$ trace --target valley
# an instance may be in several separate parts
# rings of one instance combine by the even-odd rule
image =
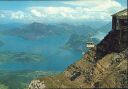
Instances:
[[[85,52],[89,49],[81,50],[85,47],[85,43],[88,41],[89,37],[88,34],[90,33],[94,34],[96,30],[96,29],[89,27],[91,26],[84,25],[58,24],[49,24],[51,25],[39,23],[33,22],[35,23],[27,24],[23,24],[19,25],[19,23],[17,26],[13,25],[14,26],[9,29],[8,27],[11,25],[7,25],[1,26],[0,33],[0,41],[4,43],[0,48],[0,74],[1,72],[0,81],[0,87],[4,89],[20,89],[18,88],[23,89],[30,83],[31,79],[32,81],[35,77],[32,76],[36,76],[36,78],[40,76],[46,76],[57,73],[57,74],[64,70],[67,66],[73,63],[78,60],[82,57],[82,52],[85,51]],[[101,40],[95,37],[93,39],[96,44]],[[34,72],[39,71],[40,71],[39,75],[38,75]],[[19,85],[15,85],[15,82],[19,83],[17,84]],[[3,30],[3,26],[5,29],[7,30]],[[103,35],[98,34],[101,36]],[[16,79],[13,78],[16,77]],[[106,34],[108,33],[103,33]]]

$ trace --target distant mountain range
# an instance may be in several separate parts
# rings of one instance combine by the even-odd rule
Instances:
[[[46,24],[34,22],[34,23],[23,25],[25,26],[19,27],[21,26],[14,28],[13,28],[10,30],[3,31],[4,34],[10,35],[14,35],[22,37],[26,39],[32,40],[35,39],[41,38],[45,36],[52,35],[56,35],[67,34],[71,34],[76,33],[84,35],[90,33],[97,31],[89,26],[85,25],[78,25],[62,24]]]
[[[104,25],[99,28],[98,30],[102,32],[107,33],[112,30],[112,23],[111,22],[109,23]]]
[[[97,29],[93,29],[89,27],[87,28],[90,29],[85,31],[83,30],[82,32],[82,29],[80,33],[82,34],[79,34],[79,32],[77,32],[71,35],[69,39],[65,45],[64,48],[68,49],[72,49],[80,51],[87,51],[86,44],[89,40],[90,42],[91,37],[90,39],[90,36],[94,37],[92,39],[92,41],[96,44],[100,42],[100,39],[98,39],[99,37],[97,38],[93,35],[97,35],[96,36],[103,35],[99,33],[104,33],[105,35],[111,30],[112,24],[110,23],[107,24],[101,27],[96,30]],[[101,37],[103,36],[99,36]]]
[[[72,34],[67,42],[64,47],[66,49],[74,50],[83,52],[87,51],[86,43],[90,40],[87,40],[90,38],[87,36],[75,34]],[[96,44],[100,42],[100,40],[96,38],[93,38],[92,41]]]
[[[92,25],[88,26],[90,25],[81,24],[77,23],[79,24],[69,24],[65,23],[53,24],[47,24],[35,22],[34,22],[30,24],[22,24],[16,23],[15,25],[15,23],[11,25],[12,24],[6,24],[2,25],[1,23],[0,28],[1,34],[16,36],[21,37],[28,40],[34,40],[41,39],[48,36],[55,35],[69,35],[69,39],[65,45],[64,44],[64,48],[68,49],[69,48],[75,50],[79,50],[80,52],[83,47],[84,49],[85,44],[88,40],[90,36],[89,35],[93,36],[99,34],[98,32],[106,33],[107,34],[111,29],[111,23],[108,23],[98,28],[99,27],[94,26],[94,23],[92,23]],[[96,43],[98,43],[100,40],[96,38],[93,38],[93,41]],[[98,26],[100,26],[99,24]]]

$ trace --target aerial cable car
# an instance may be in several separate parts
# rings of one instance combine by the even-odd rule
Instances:
[[[89,38],[86,43],[86,47],[89,48],[90,49],[95,47],[95,44],[92,39],[91,35],[90,34]],[[85,53],[86,48],[85,47],[83,48],[82,49],[82,55],[86,54]]]
[[[91,34],[89,38],[90,40],[87,41],[86,46],[86,47],[90,49],[90,48],[94,48],[95,46],[95,45],[92,39]]]

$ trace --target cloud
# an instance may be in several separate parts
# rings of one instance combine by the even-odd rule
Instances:
[[[71,5],[75,7],[81,7],[84,9],[87,9],[82,11],[95,12],[99,13],[102,12],[100,13],[104,12],[110,14],[112,14],[118,11],[123,9],[124,7],[118,2],[114,0],[87,0],[83,1],[74,1],[64,2],[64,4]]]
[[[18,20],[29,21],[52,22],[57,22],[70,21],[87,20],[111,20],[111,15],[116,12],[123,9],[124,8],[119,2],[112,0],[89,0],[85,1],[63,1],[61,6],[44,6],[46,7],[40,6],[33,6],[25,8],[25,10],[11,11],[6,11],[9,13],[2,13],[4,17],[8,16],[11,18],[9,19]],[[65,5],[67,6],[64,6]]]
[[[17,11],[15,12],[11,12],[11,19],[22,19],[26,16],[25,15],[23,11]]]
[[[32,14],[33,15],[39,17],[43,16],[42,15],[41,11],[39,11],[35,9],[31,9],[30,11]]]
[[[4,14],[0,14],[0,18],[4,18],[6,16]]]
[[[4,18],[8,19],[6,18],[14,20],[15,19],[20,20],[24,19],[26,15],[24,11],[20,11],[19,9],[19,11],[7,10],[0,10],[0,17]]]

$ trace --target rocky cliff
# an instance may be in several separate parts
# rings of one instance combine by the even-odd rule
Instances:
[[[128,31],[123,31],[121,32],[119,31],[114,30],[110,32],[109,33],[94,49],[90,49],[83,57],[82,59],[71,65],[62,73],[61,73],[58,75],[40,78],[37,79],[37,80],[33,80],[30,84],[28,89],[35,89],[54,88],[127,88],[128,86],[128,74],[127,70],[128,64]],[[38,82],[36,81],[38,80]]]

